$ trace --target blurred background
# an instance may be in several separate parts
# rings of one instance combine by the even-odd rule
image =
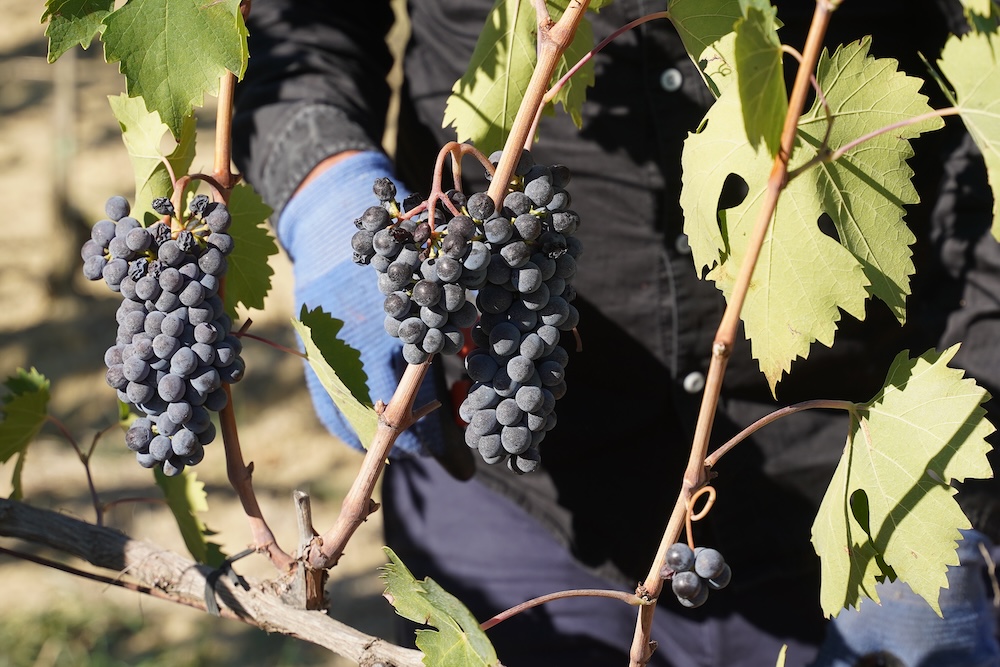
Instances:
[[[52,381],[50,411],[84,447],[117,418],[115,394],[104,382],[103,352],[115,339],[117,296],[82,277],[79,249],[111,194],[133,199],[134,176],[106,97],[125,91],[116,65],[104,64],[101,45],[69,52],[54,64],[47,64],[42,0],[0,0],[5,27],[0,33],[0,193],[6,208],[0,223],[0,378],[33,366]],[[349,665],[322,649],[189,609],[0,555],[0,667],[108,666]],[[244,354],[248,368],[246,378],[233,388],[244,458],[255,465],[254,484],[265,516],[283,549],[295,548],[296,534],[291,492],[301,488],[312,495],[314,522],[321,532],[331,525],[361,459],[329,435],[315,417],[304,384],[300,359],[247,339]],[[102,503],[139,498],[116,504],[106,515],[105,524],[187,555],[184,546],[150,471],[139,468],[117,429],[112,429],[98,442],[91,472]],[[385,562],[378,512],[356,534],[339,565],[330,574],[331,615],[368,633],[388,638],[394,613],[382,597],[377,568]],[[95,520],[83,467],[71,446],[49,424],[29,450],[23,477],[25,498],[29,503],[89,521]],[[251,540],[247,522],[227,481],[220,436],[194,471],[208,490],[209,511],[201,515],[227,554],[239,553]],[[273,258],[273,288],[263,311],[239,313],[254,320],[251,332],[294,348],[292,288],[287,256]],[[198,112],[198,154],[191,171],[211,172],[215,100]],[[269,579],[275,570],[260,556],[239,560],[237,573]],[[0,546],[63,560],[61,555],[1,537]],[[0,495],[9,496],[13,461],[0,466]],[[399,45],[406,30],[401,25],[389,40]]]

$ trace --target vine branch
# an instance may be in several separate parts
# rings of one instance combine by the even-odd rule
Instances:
[[[62,514],[0,498],[0,536],[19,539],[77,557],[97,567],[116,573],[115,582],[126,574],[138,583],[127,587],[140,592],[160,591],[150,594],[176,603],[201,609],[204,604],[205,583],[213,570],[147,541],[134,540],[114,529],[96,526]],[[281,598],[282,581],[261,583],[247,578],[248,591],[222,577],[215,588],[220,607],[227,616],[263,630],[292,636],[325,648],[360,664],[390,667],[422,667],[422,652],[405,649],[361,632],[320,612],[297,609],[284,604]]]
[[[635,594],[621,591],[601,589],[575,589],[556,592],[536,597],[504,611],[483,622],[479,627],[485,631],[523,611],[555,600],[576,597],[602,597],[620,600],[632,606],[642,606],[651,604],[651,602]]]
[[[798,121],[804,107],[811,81],[835,3],[819,1],[816,5],[800,64],[796,74],[781,135],[780,147],[772,165],[756,222],[748,242],[745,260],[741,266],[713,344],[711,360],[690,454],[681,489],[650,570],[641,587],[652,599],[658,597],[663,585],[660,575],[669,546],[677,541],[684,524],[691,495],[707,482],[707,472],[704,464],[726,368],[734,344],[743,303],[780,194],[787,183],[788,164],[793,150]],[[641,667],[648,664],[654,645],[650,640],[652,621],[656,604],[640,608],[630,654],[630,667]]]
[[[310,547],[303,555],[310,568],[326,569],[335,565],[339,560],[348,541],[370,514],[377,510],[378,505],[372,498],[372,493],[385,465],[392,446],[399,435],[422,417],[440,406],[440,402],[434,401],[416,410],[413,408],[417,393],[430,366],[431,358],[419,365],[408,364],[388,405],[379,402],[375,409],[380,411],[378,428],[373,441],[369,445],[360,470],[343,501],[341,510],[334,525],[320,537],[313,541]]]

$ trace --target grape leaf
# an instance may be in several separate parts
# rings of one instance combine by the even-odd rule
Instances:
[[[990,396],[959,370],[946,367],[959,348],[955,346],[942,352],[930,351],[913,360],[904,351],[892,362],[884,388],[870,402],[854,406],[846,448],[812,527],[812,540],[821,560],[821,603],[825,614],[836,616],[844,606],[859,606],[862,594],[878,603],[875,584],[886,576],[900,578],[940,614],[938,603],[939,588],[947,586],[947,566],[960,563],[956,551],[960,530],[971,526],[953,496],[957,493],[948,481],[993,477],[986,455],[991,448],[984,439],[995,430],[985,418],[983,404]]]
[[[360,353],[334,337],[344,323],[337,321],[320,309],[309,311],[303,306],[300,316],[301,320],[292,319],[292,324],[302,340],[308,363],[335,404],[351,425],[363,446],[367,448],[374,438],[378,425],[379,417],[372,406],[365,383],[366,377],[360,365]],[[319,336],[314,340],[311,325],[316,325]],[[337,373],[344,368],[344,379]]]
[[[780,145],[780,137],[788,106],[788,100],[783,73],[781,44],[777,34],[776,11],[767,0],[756,0],[754,7],[748,7],[746,17],[738,20],[735,25],[735,39],[734,46],[736,61],[739,65],[737,76],[747,136],[751,146],[756,149],[762,140],[765,144],[771,157],[776,156]]]
[[[239,10],[239,0],[168,0],[160,0],[132,0],[104,18],[105,30],[102,37],[107,62],[120,62],[120,70],[125,76],[128,95],[143,97],[148,108],[157,112],[175,137],[180,138],[185,117],[190,115],[194,107],[202,104],[205,93],[217,95],[221,76],[227,70],[242,78],[247,62],[247,31]]]
[[[234,239],[234,249],[228,257],[228,269],[226,275],[224,297],[226,311],[236,320],[236,308],[239,303],[249,309],[263,309],[265,298],[271,289],[271,276],[275,273],[268,261],[269,257],[278,253],[277,245],[264,222],[272,211],[251,187],[241,183],[234,187],[230,195],[229,208],[232,218],[232,224],[228,232]]]
[[[196,561],[214,567],[220,566],[226,558],[219,544],[209,541],[205,538],[214,534],[199,517],[198,513],[208,511],[207,496],[204,483],[198,480],[196,473],[185,470],[178,475],[167,477],[158,466],[154,470],[156,483],[161,489],[168,506],[174,516],[183,539],[187,548]]]
[[[41,18],[42,23],[49,22],[44,33],[49,40],[47,59],[49,63],[53,63],[64,53],[78,44],[84,49],[88,48],[95,34],[103,29],[103,19],[114,9],[114,0],[47,0],[45,10]]]
[[[130,158],[135,178],[135,200],[130,214],[147,225],[161,218],[152,210],[151,203],[154,198],[172,195],[173,187],[169,173],[163,162],[164,157],[168,160],[175,175],[186,174],[194,158],[196,127],[194,116],[190,115],[185,119],[179,140],[169,154],[165,155],[161,147],[164,136],[169,130],[156,113],[147,111],[142,98],[131,98],[123,94],[109,98],[109,103],[122,131],[122,139]]]
[[[983,155],[994,200],[992,230],[994,237],[1000,240],[1000,67],[997,56],[997,50],[1000,46],[1000,36],[970,33],[964,37],[951,37],[942,51],[939,66],[954,88],[955,105],[960,109],[962,119]]]
[[[503,146],[525,93],[536,62],[536,12],[530,0],[496,0],[477,41],[470,63],[464,75],[454,84],[445,109],[443,127],[454,126],[459,142],[470,141],[481,151],[487,154]],[[556,96],[579,126],[582,122],[581,110],[586,86],[593,84],[593,64],[588,62]],[[578,28],[572,44],[554,72],[553,81],[561,77],[577,59],[593,47],[592,29],[585,18]],[[547,5],[551,18],[557,21],[565,9],[568,0],[548,0]]]
[[[589,61],[567,81],[554,97],[547,109],[554,109],[554,104],[562,104],[564,109],[570,116],[577,127],[583,128],[582,108],[585,101],[587,88],[595,84],[593,61]],[[564,75],[593,48],[594,42],[592,26],[589,21],[583,20],[578,25],[573,41],[561,57],[552,78],[551,84],[555,84]]]
[[[668,4],[670,19],[682,41],[689,56],[699,68],[709,87],[718,98],[734,79],[735,67],[734,24],[744,16],[739,0],[671,0]]]
[[[905,301],[913,268],[909,246],[915,238],[902,222],[903,205],[918,201],[906,160],[913,154],[908,139],[942,124],[937,117],[872,138],[834,163],[825,162],[797,175],[782,192],[741,313],[752,351],[773,390],[796,358],[806,356],[814,340],[832,346],[841,309],[861,320],[868,292],[885,301],[901,321],[905,316]],[[680,200],[696,267],[712,269],[708,275],[727,296],[731,294],[764,193],[772,161],[767,152],[748,145],[738,94],[730,87],[709,111],[704,130],[687,138],[682,157],[683,187]],[[869,38],[821,56],[817,76],[834,120],[828,141],[833,149],[876,129],[931,111],[918,91],[920,81],[898,72],[895,60],[868,58]],[[818,104],[800,120],[799,137],[789,168],[802,166],[819,154],[827,127],[826,110]],[[730,173],[745,180],[750,194],[736,207],[717,213],[720,191]],[[821,232],[817,221],[824,212],[832,218],[839,241]]]
[[[33,368],[29,371],[19,368],[3,385],[5,393],[0,404],[0,463],[8,462],[15,455],[19,456],[12,475],[13,492],[12,499],[18,499],[22,495],[21,474],[28,445],[33,441],[47,420],[50,381]]]
[[[418,629],[416,633],[416,645],[425,654],[424,663],[436,667],[492,667],[500,664],[492,644],[476,619],[460,601],[429,578],[418,581],[389,547],[383,547],[390,562],[381,568],[381,577],[386,585],[385,596],[399,615],[412,621],[431,626],[436,629]]]

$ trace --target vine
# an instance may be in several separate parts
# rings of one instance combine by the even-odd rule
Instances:
[[[1000,67],[995,62],[980,75],[962,72],[963,63],[995,51],[995,34],[982,33],[949,42],[940,68],[951,77],[953,107],[928,111],[908,77],[861,72],[867,85],[892,87],[892,114],[872,110],[859,137],[834,136],[838,99],[830,70],[851,67],[822,52],[828,27],[840,2],[818,1],[802,54],[778,42],[774,10],[767,2],[728,2],[710,27],[694,33],[686,4],[672,1],[666,11],[635,19],[569,64],[589,8],[607,3],[576,0],[560,3],[555,17],[541,0],[526,7],[498,4],[494,12],[514,12],[512,24],[536,29],[535,60],[517,65],[531,74],[522,94],[499,103],[479,96],[479,78],[490,55],[478,50],[468,76],[458,83],[445,115],[461,139],[485,146],[502,136],[502,153],[495,167],[482,152],[456,140],[440,148],[427,201],[396,216],[403,221],[425,213],[432,235],[441,206],[456,217],[462,212],[442,186],[448,157],[455,190],[462,190],[462,158],[472,156],[492,175],[488,193],[493,202],[503,202],[522,152],[533,146],[543,108],[557,100],[578,115],[579,91],[567,92],[572,80],[591,76],[591,57],[618,36],[646,22],[665,19],[684,27],[685,44],[719,100],[710,113],[738,122],[714,123],[687,140],[684,177],[709,183],[694,193],[686,182],[681,198],[696,263],[726,294],[727,305],[715,336],[703,396],[683,480],[656,554],[635,594],[592,590],[558,592],[530,600],[480,623],[433,581],[417,582],[391,551],[384,575],[390,600],[400,614],[438,627],[435,639],[417,639],[428,664],[448,664],[442,656],[461,638],[482,664],[500,664],[483,632],[513,615],[553,600],[582,595],[613,598],[638,608],[629,665],[646,665],[656,645],[651,623],[665,583],[672,575],[667,552],[682,538],[694,550],[693,523],[704,518],[718,500],[714,466],[735,446],[774,420],[809,409],[837,409],[849,413],[848,453],[857,441],[878,450],[916,478],[946,480],[989,476],[985,391],[947,365],[957,349],[896,357],[881,393],[866,403],[817,399],[775,410],[711,452],[709,446],[726,371],[742,322],[772,389],[816,339],[830,345],[840,309],[858,315],[870,295],[882,299],[899,317],[913,265],[867,256],[844,241],[839,260],[849,265],[850,284],[805,286],[805,297],[823,302],[821,322],[796,314],[806,346],[776,351],[760,340],[791,323],[762,316],[759,302],[772,286],[759,269],[766,245],[789,242],[778,223],[788,221],[778,202],[806,196],[793,185],[852,159],[861,144],[877,152],[895,136],[909,150],[908,139],[942,126],[944,117],[960,115],[985,153],[991,176],[997,169],[991,147],[1000,142],[1000,130],[980,118],[991,91],[1000,90]],[[152,18],[138,0],[118,8],[104,0],[71,3],[49,0],[46,7],[51,60],[100,32],[108,61],[119,62],[131,96],[111,102],[136,169],[136,193],[169,190],[174,209],[181,212],[191,186],[204,181],[220,201],[229,205],[251,252],[235,258],[249,278],[219,287],[228,310],[261,305],[269,286],[265,264],[275,244],[261,227],[267,209],[231,169],[233,94],[247,61],[245,25],[250,0],[225,0],[205,9],[191,0],[176,0],[179,18]],[[240,445],[233,391],[224,383],[227,403],[219,412],[229,482],[248,519],[253,549],[266,555],[277,570],[276,582],[253,582],[245,589],[219,582],[222,615],[304,638],[356,659],[398,665],[418,664],[419,655],[298,612],[323,607],[323,583],[359,527],[378,507],[372,496],[397,437],[440,404],[414,405],[432,361],[408,365],[389,403],[364,401],[342,371],[349,362],[314,334],[330,321],[326,313],[305,311],[293,324],[303,341],[302,353],[249,333],[249,318],[236,334],[305,357],[368,448],[333,526],[315,532],[307,494],[296,493],[297,552],[283,550],[263,515],[253,487],[253,464],[245,461]],[[13,473],[14,499],[0,501],[0,534],[49,545],[108,569],[129,569],[142,583],[123,582],[4,548],[2,553],[205,610],[213,609],[196,580],[215,582],[229,561],[211,550],[191,507],[171,506],[201,567],[169,553],[149,549],[104,526],[104,511],[88,465],[103,430],[85,452],[60,421],[48,414],[48,382],[36,372],[21,371],[7,382],[0,433],[0,463],[18,457]],[[969,524],[948,491],[937,484],[925,493],[932,508],[905,506],[906,514],[933,513],[942,531],[924,536],[902,526],[884,546],[872,538],[896,502],[865,483],[865,472],[845,454],[820,509],[813,537],[823,565],[822,607],[830,616],[859,602],[858,591],[890,573],[908,582],[934,609],[947,566],[958,563],[953,551],[932,562],[908,564],[898,554],[919,541],[943,540]],[[30,508],[19,502],[25,450],[46,423],[54,424],[83,462],[96,517],[94,526]],[[135,36],[125,22],[137,14],[164,32],[182,27],[226,36],[219,51],[188,67],[177,68],[177,53],[168,45],[151,53],[171,79],[190,78],[192,68],[212,73],[211,82],[194,91],[186,82],[172,98],[150,88],[154,74],[140,63]],[[195,102],[206,93],[218,95],[213,173],[189,174]],[[719,230],[716,209],[723,177],[758,170],[749,180],[754,203],[729,212],[727,231]],[[908,400],[932,401],[969,417],[948,432],[928,434],[920,417],[901,418]],[[698,152],[723,132],[735,133],[746,164],[732,170]],[[481,130],[461,109],[501,104],[510,124]],[[859,489],[869,496],[871,530],[844,516]],[[771,73],[764,85],[750,84],[748,51],[765,53]],[[792,53],[799,65],[788,96],[780,68],[783,53]],[[170,155],[150,148],[167,131],[178,141]],[[901,212],[909,184],[892,183]],[[933,463],[933,454],[945,448],[954,455],[947,465]],[[862,228],[860,246],[879,236]],[[856,183],[859,198],[878,197]],[[708,36],[735,33],[735,43]],[[817,99],[811,112],[805,108],[811,91]],[[824,213],[820,202],[800,207]],[[917,446],[904,453],[894,440]],[[145,226],[157,217],[140,210]],[[863,43],[853,52],[866,63]],[[745,112],[756,104],[770,113]],[[901,119],[882,124],[887,114]]]

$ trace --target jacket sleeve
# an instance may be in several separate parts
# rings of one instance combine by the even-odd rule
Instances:
[[[234,119],[234,160],[241,172],[276,212],[271,221],[277,221],[290,196],[315,165],[326,157],[347,150],[380,150],[389,98],[386,77],[393,61],[384,39],[395,18],[388,0],[371,0],[363,3],[320,0],[268,0],[253,3],[248,21],[250,59],[245,77],[237,86]]]

